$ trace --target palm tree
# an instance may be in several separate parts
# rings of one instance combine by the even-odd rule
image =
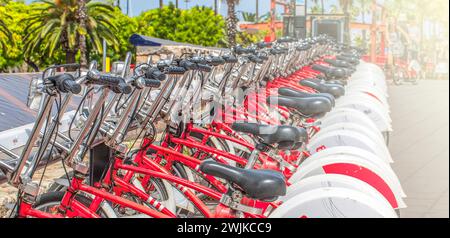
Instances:
[[[323,15],[324,13],[324,1],[322,0],[320,0],[320,7],[318,6],[319,4],[319,0],[312,0],[312,1],[314,4],[314,6],[310,7],[311,13],[316,14],[320,13],[321,14]]]
[[[350,42],[350,11],[349,13],[350,8],[353,3],[353,0],[339,0],[339,4],[345,16],[344,23],[344,42],[347,44],[351,43]]]
[[[78,7],[76,13],[76,18],[79,24],[79,28],[80,28],[82,32],[79,32],[78,36],[78,40],[80,52],[80,63],[83,67],[87,67],[88,62],[87,57],[86,35],[85,29],[86,31],[87,29],[86,25],[87,23],[87,11],[86,2],[89,0],[78,0]]]
[[[102,38],[104,38],[108,44],[117,46],[118,41],[114,33],[117,29],[112,23],[114,8],[107,4],[95,1],[84,0],[80,1],[72,0],[59,0],[55,1],[47,0],[40,0],[40,4],[34,5],[30,17],[26,19],[27,25],[25,29],[26,36],[24,38],[24,53],[26,57],[30,57],[35,54],[43,55],[51,57],[57,49],[61,48],[65,54],[66,58],[66,63],[74,63],[76,55],[80,50],[80,60],[82,65],[86,67],[87,61],[87,44],[89,43],[95,51],[102,52]]]
[[[214,12],[216,16],[218,13],[218,0],[214,0]]]
[[[325,10],[324,6],[324,2],[325,1],[321,0],[321,14],[324,15],[324,10]]]
[[[7,48],[6,49],[7,41],[12,42],[13,42],[12,38],[12,34],[8,28],[5,22],[1,19],[0,20],[0,46],[3,50],[3,52],[6,52]]]
[[[240,11],[243,21],[250,22],[256,22],[258,21],[256,17],[256,14],[248,12]]]
[[[239,4],[239,0],[226,0],[227,8],[227,15],[228,15],[226,20],[227,28],[227,34],[228,42],[229,46],[235,46],[236,44],[237,27],[238,19],[235,10],[236,4]]]
[[[336,14],[340,12],[340,11],[339,7],[333,4],[333,5],[330,6],[330,11],[329,12],[333,14]]]
[[[362,18],[362,23],[365,24],[366,22],[366,14],[371,12],[371,6],[372,0],[356,0],[356,1],[358,4],[358,12],[361,14]],[[363,47],[366,47],[367,45],[367,44],[366,29],[362,30],[362,37]]]
[[[313,6],[309,8],[311,9],[309,9],[312,14],[320,14],[324,11],[323,10],[320,6],[316,5]]]
[[[259,22],[259,0],[254,0],[256,1],[255,4],[255,17],[257,22]]]

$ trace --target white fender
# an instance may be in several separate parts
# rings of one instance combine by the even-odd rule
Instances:
[[[337,155],[335,154],[349,155],[356,156],[374,163],[379,164],[386,164],[390,166],[390,162],[386,158],[382,158],[369,151],[357,147],[351,146],[337,146],[335,147],[331,147],[312,154],[308,158],[303,161],[301,165],[305,164],[306,165],[309,161],[313,161],[316,159],[324,158],[330,156]]]
[[[350,101],[344,102],[338,104],[338,102],[336,103],[336,107],[343,107],[356,109],[362,112],[368,116],[376,125],[379,130],[382,131],[392,131],[391,123],[391,119],[386,115],[386,112],[381,112],[380,110],[369,103],[362,101],[358,101],[355,99],[354,101]]]
[[[320,127],[320,131],[316,134],[313,136],[317,137],[323,134],[325,134],[331,131],[338,130],[346,130],[358,132],[367,136],[372,139],[376,142],[383,144],[385,144],[384,138],[382,134],[378,131],[375,131],[356,123],[342,122],[343,123],[338,123],[330,125],[324,127]]]
[[[315,218],[333,218],[344,217],[361,218],[365,217],[376,218],[397,218],[396,213],[386,201],[376,199],[359,191],[345,188],[318,188],[298,195],[290,199],[281,205],[270,214],[269,218],[298,218],[302,217]]]
[[[338,174],[342,174],[354,177],[364,181],[372,186],[376,189],[392,202],[393,198],[398,204],[399,208],[407,207],[402,199],[405,195],[397,177],[392,175],[388,170],[383,168],[378,165],[356,156],[346,155],[335,155],[332,156],[314,160],[307,164],[302,164],[297,171],[293,174],[289,180],[291,184],[301,180],[303,178],[319,174],[327,174],[331,173]]]
[[[361,112],[355,109],[349,108],[336,108],[336,109],[329,113],[323,118],[321,120],[321,127],[324,127],[338,123],[344,122],[355,123],[359,124],[371,130],[376,131],[380,131],[373,121],[368,118],[368,116]]]
[[[371,88],[376,88],[380,90],[384,95],[388,96],[387,89],[386,85],[384,84],[384,80],[382,81],[377,77],[375,76],[367,77],[367,74],[359,74],[355,73],[350,80],[348,80],[347,86],[359,84],[357,85],[367,85],[373,87]]]
[[[280,201],[284,202],[297,195],[314,189],[325,187],[338,187],[356,190],[369,195],[376,199],[381,200],[388,200],[374,188],[368,184],[358,179],[348,176],[337,174],[322,174],[305,178],[288,187],[287,194],[280,199]],[[394,204],[389,204],[395,209],[397,208]]]
[[[362,160],[375,166],[386,175],[389,180],[398,187],[401,193],[401,197],[406,197],[406,196],[399,182],[400,181],[396,174],[393,170],[388,163],[380,158],[374,154],[370,152],[356,147],[348,146],[339,146],[322,150],[318,152],[313,154],[302,162],[300,165],[301,170],[304,167],[309,166],[310,163],[320,160],[327,160],[335,156],[350,156],[347,158]]]
[[[346,98],[351,99],[356,96],[364,96],[372,99],[381,105],[383,109],[384,109],[388,112],[390,112],[390,107],[386,98],[381,95],[379,95],[379,93],[373,91],[369,91],[362,88],[358,89],[346,92],[346,96],[342,98]]]
[[[318,148],[324,146],[327,148],[338,146],[351,146],[360,148],[371,152],[384,159],[384,158],[388,161],[393,161],[388,149],[384,143],[378,143],[367,136],[358,132],[346,130],[335,130],[314,137],[310,140],[307,146],[308,150],[312,153],[315,153]]]
[[[377,110],[388,119],[388,122],[391,122],[389,109],[382,104],[381,102],[367,94],[363,93],[355,93],[346,97],[341,100],[336,101],[336,107],[338,107],[343,104],[353,103],[358,104],[362,104],[368,108],[366,109]]]
[[[390,106],[388,105],[386,96],[380,89],[374,88],[368,85],[348,85],[345,89],[345,93],[346,95],[357,92],[368,93],[370,93],[377,97],[378,100],[382,101],[385,106]]]

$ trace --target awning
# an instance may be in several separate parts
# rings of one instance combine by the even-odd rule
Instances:
[[[190,46],[195,46],[187,43],[182,43],[163,39],[152,37],[142,35],[138,34],[134,34],[129,38],[129,42],[135,46],[155,46],[155,47],[167,45],[171,45]]]

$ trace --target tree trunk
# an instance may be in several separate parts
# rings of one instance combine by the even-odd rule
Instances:
[[[218,0],[214,0],[214,12],[216,16],[218,13]]]
[[[179,8],[179,0],[176,0],[175,3],[175,7],[178,8]]]
[[[64,31],[61,33],[60,43],[62,47],[62,51],[65,52],[65,63],[68,64],[72,64],[76,62],[76,57],[77,49],[73,49],[69,48],[68,38],[67,34],[68,34],[66,30],[62,30]],[[43,61],[46,59],[40,59]],[[65,29],[64,26],[63,29]]]
[[[27,58],[24,59],[24,60],[27,65],[32,68],[34,72],[39,72],[39,68],[36,63],[34,63],[31,59]]]
[[[256,6],[255,15],[255,19],[256,17],[255,22],[257,22],[258,24],[259,20],[259,0],[256,0],[256,1],[255,5],[256,4],[255,8]]]
[[[321,0],[321,14],[324,15],[324,2],[325,1]]]
[[[163,1],[164,0],[159,0],[159,8],[162,9],[164,4]]]
[[[364,30],[366,29],[362,30],[362,34],[363,36],[362,35],[363,44],[363,48],[367,48],[367,43],[366,30]],[[364,8],[363,6],[362,19],[362,23],[365,24],[365,13]]]
[[[420,36],[420,40],[419,51],[421,52],[423,51],[424,33],[424,15],[422,12],[420,15],[420,30],[419,32]]]
[[[229,46],[232,47],[236,45],[237,25],[237,18],[235,14],[235,1],[233,0],[227,0],[228,11],[227,22],[227,33]]]
[[[349,8],[349,4],[350,3],[346,2],[343,7],[343,11],[345,16],[344,25],[344,43],[350,45],[350,23]]]
[[[79,23],[80,28],[82,29],[82,33],[78,33],[78,47],[80,51],[80,64],[82,68],[87,68],[88,63],[87,54],[86,38],[87,30],[86,28],[87,14],[86,0],[79,0],[78,2],[77,19]]]
[[[67,50],[66,53],[66,64],[72,64],[76,62],[76,51],[71,50]]]

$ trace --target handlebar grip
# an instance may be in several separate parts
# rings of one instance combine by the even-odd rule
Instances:
[[[255,45],[257,45],[257,47],[261,49],[270,47],[271,45],[272,47],[272,43],[270,42],[259,42]]]
[[[281,53],[279,50],[273,48],[271,49],[270,50],[270,54],[275,55],[277,55]]]
[[[64,92],[70,92],[74,94],[77,94],[81,92],[81,85],[72,80],[64,80],[61,85],[60,87],[64,88],[64,89],[60,91]]]
[[[298,46],[296,49],[299,51],[305,51],[310,49],[311,47],[312,46],[308,44],[304,44],[306,45]]]
[[[182,67],[174,66],[170,66],[166,68],[167,75],[168,74],[179,75],[183,75],[186,71],[186,69]]]
[[[205,64],[197,64],[198,68],[199,71],[206,72],[210,72],[212,70],[212,66]]]
[[[249,55],[248,58],[251,62],[256,63],[262,63],[263,61],[262,59],[254,55]]]
[[[212,56],[207,59],[208,64],[214,66],[218,66],[224,64],[225,64],[225,60],[222,57],[218,56]]]
[[[185,68],[187,70],[194,70],[198,68],[196,63],[191,62],[190,60],[184,59],[179,62],[179,66]]]
[[[152,79],[144,79],[144,83],[146,87],[152,87],[156,88],[160,87],[161,83],[161,81],[160,80]]]
[[[145,73],[145,77],[148,79],[154,79],[158,80],[163,81],[166,79],[166,75],[157,68],[155,67],[149,67]]]
[[[121,77],[117,77],[112,75],[102,74],[99,72],[95,70],[93,71],[89,71],[86,76],[89,81],[96,84],[110,86],[115,86],[119,84],[120,82],[124,81]]]
[[[293,38],[288,37],[284,37],[279,39],[278,38],[277,42],[282,43],[288,43],[293,42],[296,40]]]
[[[192,57],[189,61],[196,64],[207,64],[206,60],[202,57],[198,57],[199,56],[195,57]]]
[[[252,54],[256,53],[256,50],[251,48],[244,48],[240,46],[237,46],[234,48],[234,52],[239,55],[242,54]]]
[[[52,81],[56,87],[60,92],[66,93],[70,92],[74,94],[77,94],[81,92],[81,87],[77,82],[76,84],[74,76],[68,74],[60,74],[62,75],[53,76],[48,78],[48,80]]]
[[[120,82],[118,85],[112,87],[112,91],[116,93],[129,94],[131,93],[132,89],[132,87],[128,85],[128,84],[124,82]]]
[[[256,56],[258,57],[262,60],[265,61],[269,59],[269,57],[265,54],[260,54]]]
[[[238,61],[237,57],[236,57],[233,55],[223,55],[222,57],[225,61],[227,63],[237,63]]]
[[[125,81],[122,77],[115,76],[107,74],[101,74],[100,72],[96,71],[89,71],[87,75],[86,76],[88,80],[95,84],[108,86],[109,87],[116,93],[120,93],[127,94],[131,93],[132,89]]]
[[[287,54],[289,50],[289,49],[284,47],[280,47],[277,49],[280,53],[281,54]]]

